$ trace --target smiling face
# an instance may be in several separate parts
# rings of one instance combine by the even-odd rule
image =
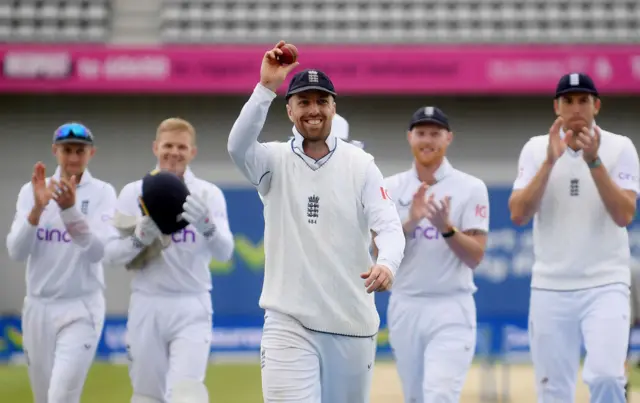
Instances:
[[[453,138],[453,133],[444,128],[440,125],[429,123],[415,125],[408,133],[408,140],[413,154],[417,162],[424,166],[428,166],[440,163],[446,154],[446,151]]]
[[[305,91],[291,96],[287,104],[287,111],[289,118],[294,124],[299,133],[307,140],[312,141],[323,141],[330,135],[332,119],[336,112],[336,104],[332,95],[322,91]]]
[[[157,130],[156,139],[153,144],[153,150],[158,162],[158,167],[162,170],[171,172],[179,176],[183,176],[190,162],[195,158],[197,151],[195,140],[195,131],[192,125],[183,119],[171,118],[162,122]]]

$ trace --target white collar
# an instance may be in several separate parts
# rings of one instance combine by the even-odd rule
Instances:
[[[453,171],[453,167],[446,157],[444,157],[442,162],[438,168],[434,173],[434,178],[436,181],[436,183],[441,181]],[[419,179],[418,173],[416,167],[416,162],[414,161],[411,169],[414,176]]]
[[[85,169],[77,186],[80,187],[90,182],[93,178],[88,169]],[[54,179],[59,182],[61,175],[61,169],[58,165],[52,177]]]
[[[294,135],[293,138],[293,146],[299,150],[303,151],[303,144],[304,138],[299,132],[295,126],[293,126],[292,131]],[[325,141],[328,147],[330,152],[334,150],[337,144],[337,139],[333,133],[331,132]]]
[[[191,169],[189,166],[187,166],[183,176],[184,180],[185,183],[188,184],[194,181],[195,179],[196,178]],[[158,165],[156,165],[155,169],[159,170],[160,169]]]

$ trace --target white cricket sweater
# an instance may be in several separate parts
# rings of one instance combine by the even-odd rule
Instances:
[[[617,226],[607,211],[581,152],[568,149],[554,165],[538,211],[534,216],[533,231],[535,260],[532,276],[532,287],[553,290],[570,290],[590,288],[613,283],[630,284],[630,253],[627,229]],[[629,138],[602,130],[599,156],[615,182],[624,188],[636,189],[639,172],[624,172],[621,155],[634,152],[637,168],[637,153]],[[532,137],[524,147],[520,159],[520,176],[527,181],[533,171],[537,171],[546,158],[549,135]],[[519,178],[514,185],[515,189],[524,188],[523,180]]]
[[[379,326],[379,316],[375,307],[374,294],[367,294],[360,274],[367,271],[373,263],[369,251],[370,233],[363,209],[362,192],[368,167],[374,158],[356,146],[341,142],[334,150],[328,161],[318,169],[313,170],[292,149],[293,142],[273,144],[272,161],[273,174],[269,190],[263,198],[265,223],[265,273],[260,305],[264,309],[271,309],[292,316],[309,330],[352,336],[371,336],[377,333]]]

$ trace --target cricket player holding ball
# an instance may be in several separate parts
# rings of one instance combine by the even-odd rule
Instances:
[[[263,395],[265,402],[326,403],[369,403],[379,319],[372,292],[389,289],[402,259],[405,242],[399,217],[384,188],[384,180],[371,155],[354,145],[337,138],[332,123],[336,110],[336,91],[329,77],[320,70],[306,69],[293,76],[286,93],[286,111],[293,124],[293,139],[286,142],[260,143],[258,139],[277,91],[297,63],[283,65],[277,59],[286,43],[281,42],[263,55],[259,82],[241,111],[229,135],[228,150],[238,168],[257,189],[264,203],[265,231],[265,273],[260,305],[266,312],[261,346]],[[373,263],[369,250],[371,229],[377,233],[376,244],[379,250],[377,261]]]

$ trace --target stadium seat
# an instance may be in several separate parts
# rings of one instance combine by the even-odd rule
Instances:
[[[633,0],[439,0],[319,0],[312,1],[292,0],[162,0],[161,35],[164,42],[185,43],[196,42],[272,43],[281,38],[295,38],[296,42],[331,43],[335,42],[378,43],[424,43],[505,42],[608,43],[634,42],[640,40],[640,2]]]
[[[90,42],[95,43],[107,41],[111,23],[111,0],[16,0],[0,4],[0,40],[8,43],[67,42]]]

